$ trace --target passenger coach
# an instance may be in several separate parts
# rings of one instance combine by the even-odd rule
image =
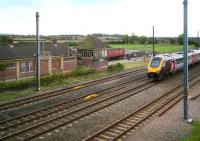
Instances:
[[[147,75],[149,79],[159,80],[163,79],[167,76],[178,71],[184,70],[183,69],[183,53],[172,53],[174,54],[169,54],[157,55],[152,58],[151,59],[148,65],[148,70]],[[189,51],[188,56],[188,64],[191,65],[195,64],[196,63],[200,62],[200,50],[192,50],[194,51]]]

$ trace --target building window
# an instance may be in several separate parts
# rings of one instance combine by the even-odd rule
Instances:
[[[33,62],[23,62],[21,63],[20,64],[20,72],[24,73],[25,72],[33,72]]]
[[[16,67],[16,63],[10,63],[5,65],[7,65],[7,68],[12,68]]]

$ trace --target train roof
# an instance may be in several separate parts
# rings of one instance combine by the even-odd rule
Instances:
[[[178,59],[183,58],[183,52],[175,52],[177,53],[167,54],[160,54],[155,56],[155,57],[159,57],[166,61],[168,60],[172,60],[176,59],[174,60]],[[198,54],[196,53],[200,54],[200,49],[196,50],[189,50],[188,53],[189,56],[193,54]]]

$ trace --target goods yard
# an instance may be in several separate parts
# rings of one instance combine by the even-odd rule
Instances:
[[[15,141],[36,140],[67,140],[71,141],[88,140],[97,140],[101,141],[116,140],[120,139],[125,140],[131,140],[138,128],[149,124],[148,120],[154,121],[153,119],[167,113],[174,105],[182,100],[182,73],[175,74],[171,77],[162,81],[156,81],[147,79],[146,68],[141,67],[134,70],[129,70],[120,74],[93,81],[85,82],[58,90],[40,94],[38,94],[9,102],[1,103],[0,128],[0,140],[11,140]],[[196,65],[191,68],[190,80],[189,78],[191,88],[199,84],[200,78],[199,69],[200,65]],[[198,95],[195,93],[194,101],[199,100]]]

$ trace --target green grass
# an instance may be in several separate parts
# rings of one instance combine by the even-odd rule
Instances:
[[[8,100],[13,99],[24,96],[30,95],[36,92],[34,90],[33,88],[29,88],[24,90],[18,91],[9,91],[11,92],[7,91],[9,92],[4,92],[0,94],[0,101]]]
[[[155,44],[155,51],[158,53],[169,53],[181,51],[183,50],[183,46],[181,45],[164,44],[163,44]],[[140,50],[152,52],[152,45],[150,44],[145,45],[137,44],[126,44],[128,45],[122,44],[111,44],[109,45],[113,48],[123,48],[135,50]],[[191,49],[195,47],[193,46],[188,47]]]
[[[130,63],[125,63],[124,66],[125,69],[137,68],[138,67],[146,66],[146,63],[144,62],[128,62]]]
[[[190,135],[181,141],[200,141],[200,121],[196,121],[192,123],[192,131]]]

